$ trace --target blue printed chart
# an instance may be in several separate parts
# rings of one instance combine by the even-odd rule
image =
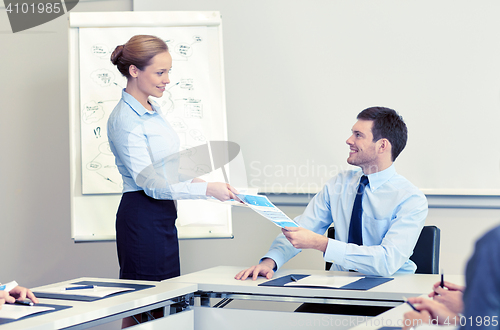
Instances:
[[[251,208],[256,212],[271,221],[276,225],[282,228],[289,227],[300,227],[295,221],[291,219],[282,211],[273,204],[266,196],[260,195],[251,195],[239,194],[238,197],[246,205]]]

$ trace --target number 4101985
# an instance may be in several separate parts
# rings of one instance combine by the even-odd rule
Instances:
[[[45,3],[41,2],[37,4],[33,3],[29,4],[30,3],[9,3],[6,9],[8,14],[14,13],[15,14],[37,14],[35,13],[42,14],[56,14],[60,13],[62,9],[60,2],[50,3],[49,2]]]

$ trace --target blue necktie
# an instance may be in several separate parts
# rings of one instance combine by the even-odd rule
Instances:
[[[356,197],[355,197],[349,230],[348,243],[353,243],[359,245],[363,245],[362,234],[362,212],[363,214],[362,205],[362,198],[365,188],[365,186],[369,184],[368,177],[364,174],[361,178]]]

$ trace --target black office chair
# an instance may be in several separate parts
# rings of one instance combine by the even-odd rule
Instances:
[[[409,258],[417,265],[416,273],[427,274],[439,274],[439,263],[440,241],[440,229],[435,226],[424,226],[414,249],[413,255]]]
[[[417,265],[416,273],[427,274],[439,274],[439,262],[440,240],[440,229],[435,226],[424,226],[414,249],[413,255],[409,258]],[[327,233],[327,238],[335,238],[335,232],[334,227],[329,227]],[[326,262],[325,269],[328,271],[333,263]]]

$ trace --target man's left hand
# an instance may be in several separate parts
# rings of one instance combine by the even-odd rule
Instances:
[[[301,227],[285,227],[282,231],[285,236],[295,248],[302,249],[315,249],[325,253],[328,242],[328,238],[322,235],[320,235],[309,230]]]

